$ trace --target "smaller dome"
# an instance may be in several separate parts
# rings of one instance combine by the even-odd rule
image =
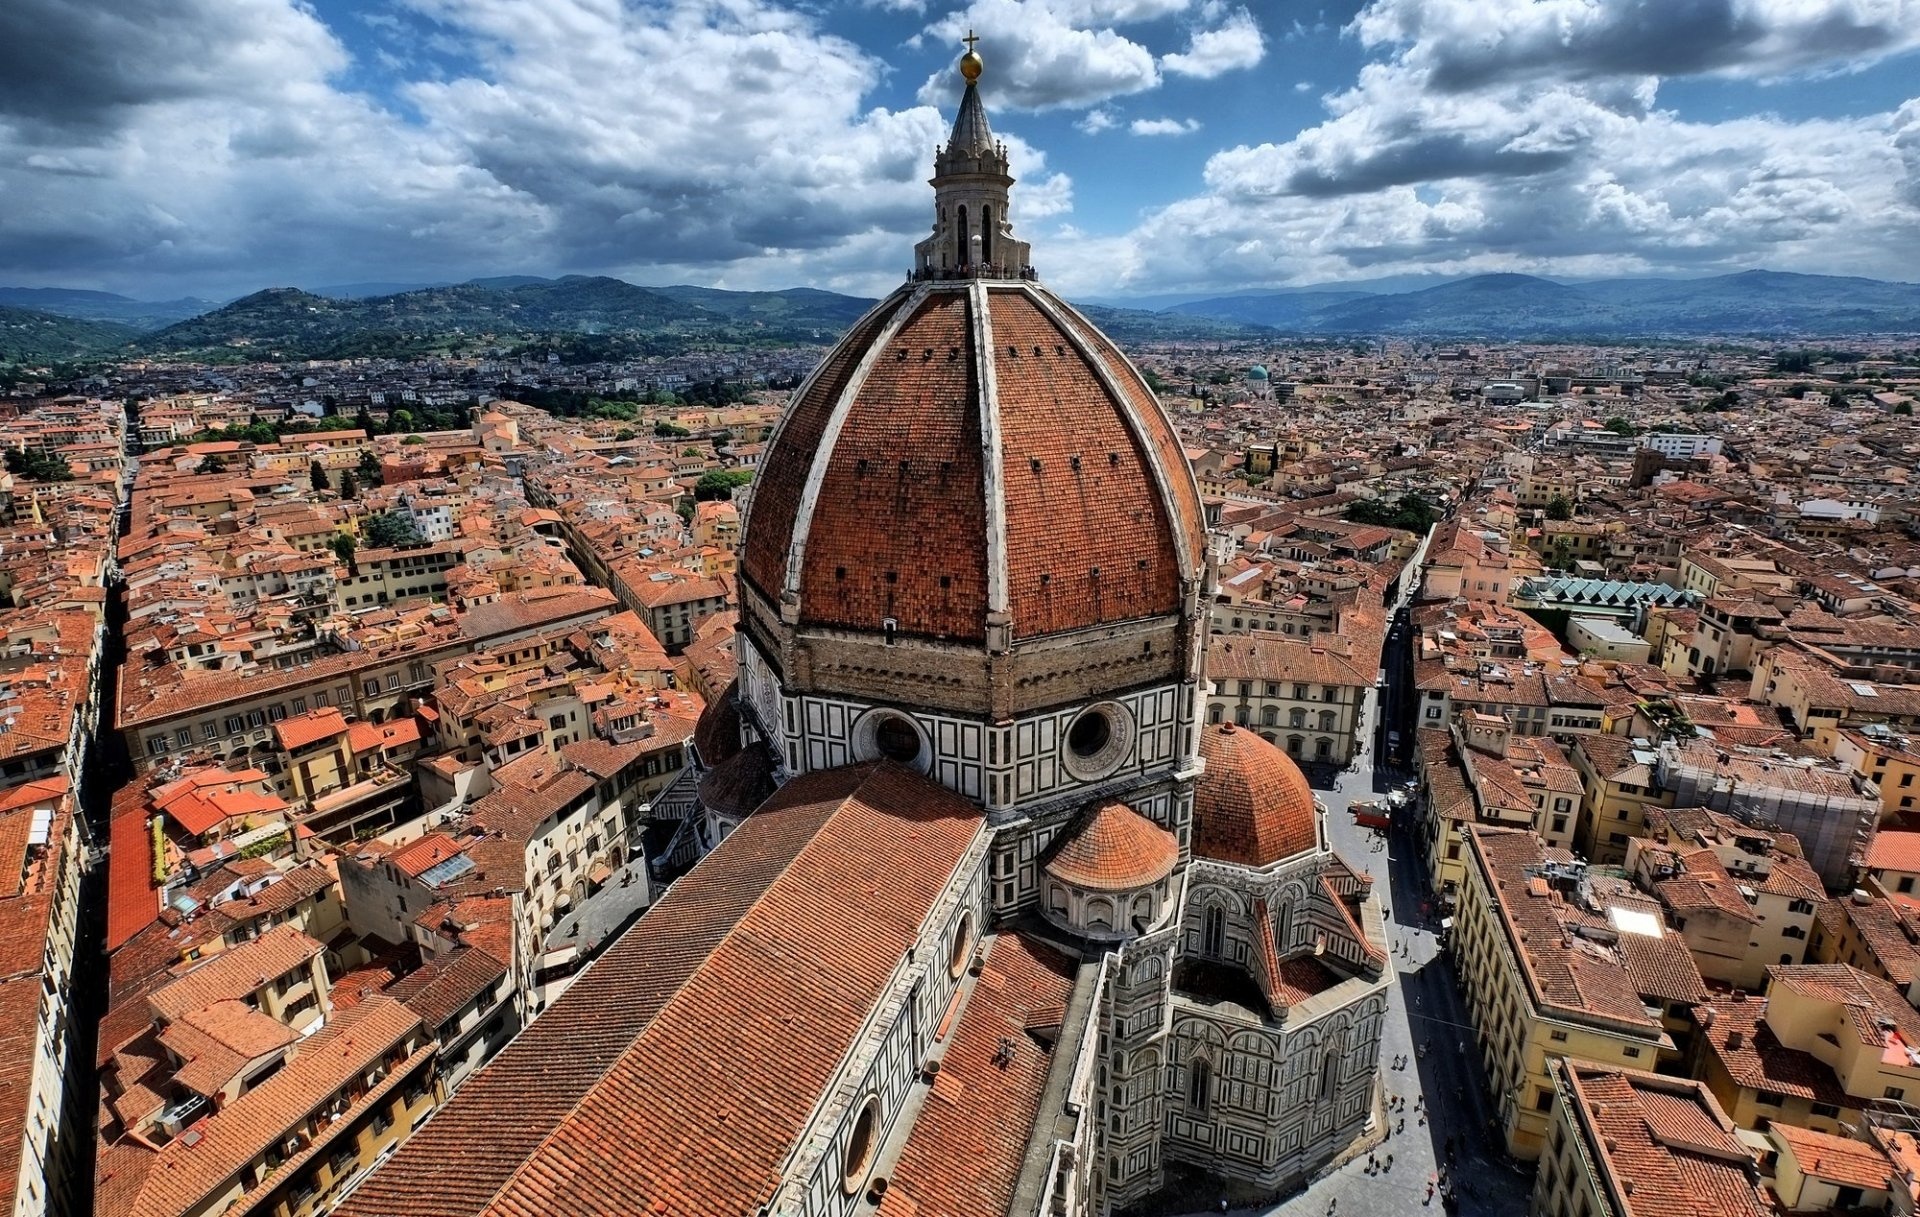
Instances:
[[[696,723],[693,741],[702,765],[711,769],[740,752],[742,747],[740,714],[736,701],[738,680],[730,682],[703,710]]]
[[[1248,380],[1265,380],[1269,379],[1269,373],[1265,366],[1256,364],[1251,366],[1246,375]]]
[[[1129,891],[1149,886],[1167,878],[1177,863],[1180,849],[1174,836],[1119,802],[1100,804],[1047,864],[1045,872],[1064,883],[1083,889],[1105,892]]]
[[[737,821],[752,813],[777,789],[770,760],[764,747],[756,746],[741,749],[702,775],[697,788],[697,796],[702,806],[715,814]]]
[[[1200,752],[1207,766],[1196,786],[1193,851],[1199,856],[1250,867],[1262,867],[1317,847],[1319,839],[1317,802],[1305,777],[1287,753],[1251,731],[1224,724],[1201,731]]]

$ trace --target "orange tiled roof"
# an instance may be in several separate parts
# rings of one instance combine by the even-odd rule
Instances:
[[[1313,793],[1300,769],[1283,751],[1254,732],[1223,724],[1200,730],[1200,752],[1207,765],[1195,792],[1193,853],[1200,856],[1257,868],[1314,848],[1318,841],[1317,813]]]
[[[282,748],[290,750],[336,736],[348,729],[345,720],[339,708],[330,706],[287,718],[275,725],[275,733]]]
[[[812,773],[794,779],[678,883],[551,1006],[342,1205],[344,1217],[531,1217],[555,1212],[748,1212],[768,1198],[785,1155],[902,956],[984,826],[978,807],[898,765],[879,764]]]
[[[1145,887],[1167,878],[1178,861],[1178,843],[1171,833],[1149,821],[1123,803],[1109,802],[1099,805],[1067,838],[1046,864],[1047,873],[1072,886],[1099,891],[1125,891]]]
[[[1790,1148],[1800,1170],[1804,1173],[1841,1186],[1850,1186],[1872,1190],[1890,1190],[1892,1163],[1886,1154],[1875,1146],[1864,1141],[1799,1128],[1780,1121],[1770,1125],[1770,1131]]]
[[[326,947],[289,924],[283,924],[254,940],[206,958],[154,992],[148,1000],[160,1017],[171,1019],[226,998],[242,998],[264,984],[322,953]]]
[[[1057,1037],[1036,1037],[1028,1029],[1056,1024],[1075,984],[1075,962],[1044,944],[1015,935],[1000,935],[982,956],[982,971],[942,1060],[939,1081],[922,1108],[891,1172],[889,1190],[879,1209],[879,1217],[971,1217],[1008,1212],[1032,1131],[1038,1118]],[[1014,1046],[1004,1063],[999,1058],[1003,1042]]]
[[[1579,1123],[1587,1134],[1587,1153],[1597,1159],[1616,1196],[1628,1199],[1636,1217],[1769,1217],[1772,1209],[1760,1187],[1748,1150],[1738,1138],[1734,1127],[1702,1083],[1573,1061],[1566,1066],[1571,1094],[1580,1108]]]

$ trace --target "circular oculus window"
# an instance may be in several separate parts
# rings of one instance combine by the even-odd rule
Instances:
[[[952,935],[949,952],[949,969],[950,977],[958,977],[965,969],[972,953],[973,939],[973,915],[971,909],[963,914]]]
[[[886,759],[924,773],[929,769],[931,758],[930,741],[919,725],[907,715],[888,709],[869,710],[856,721],[853,734],[853,752],[857,759],[863,761]]]
[[[1083,781],[1101,779],[1118,770],[1131,750],[1134,721],[1126,707],[1116,702],[1103,702],[1085,708],[1070,721],[1066,729],[1061,759],[1069,773]]]
[[[873,1164],[878,1144],[878,1120],[880,1112],[880,1101],[878,1095],[869,1095],[862,1107],[847,1140],[844,1154],[842,1187],[846,1194],[851,1195],[858,1192]]]

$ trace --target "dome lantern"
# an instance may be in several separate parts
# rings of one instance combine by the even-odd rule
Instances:
[[[933,234],[915,245],[914,277],[921,280],[966,278],[1011,279],[1033,278],[1029,244],[1013,238],[1008,212],[1012,179],[1006,147],[994,139],[978,89],[984,65],[974,46],[979,38],[969,31],[966,51],[958,65],[966,86],[947,145],[936,153],[934,170],[935,210]]]

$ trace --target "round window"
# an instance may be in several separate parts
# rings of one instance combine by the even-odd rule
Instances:
[[[963,914],[953,933],[950,945],[949,970],[951,976],[957,977],[965,968],[971,953],[973,942],[973,914],[969,911]]]
[[[1122,703],[1110,701],[1087,707],[1069,720],[1063,733],[1060,760],[1069,773],[1082,782],[1106,778],[1119,770],[1131,752],[1134,733],[1134,718]]]
[[[879,722],[875,730],[874,741],[876,750],[886,758],[905,765],[912,765],[919,756],[921,749],[920,735],[910,721],[898,716],[889,716]]]
[[[877,1095],[870,1095],[863,1106],[847,1139],[844,1157],[842,1186],[846,1193],[851,1195],[859,1190],[873,1162],[878,1142],[878,1121],[880,1102]]]
[[[1111,723],[1107,715],[1096,709],[1087,711],[1074,720],[1068,731],[1068,746],[1077,757],[1088,759],[1095,757],[1106,748],[1113,735]]]

